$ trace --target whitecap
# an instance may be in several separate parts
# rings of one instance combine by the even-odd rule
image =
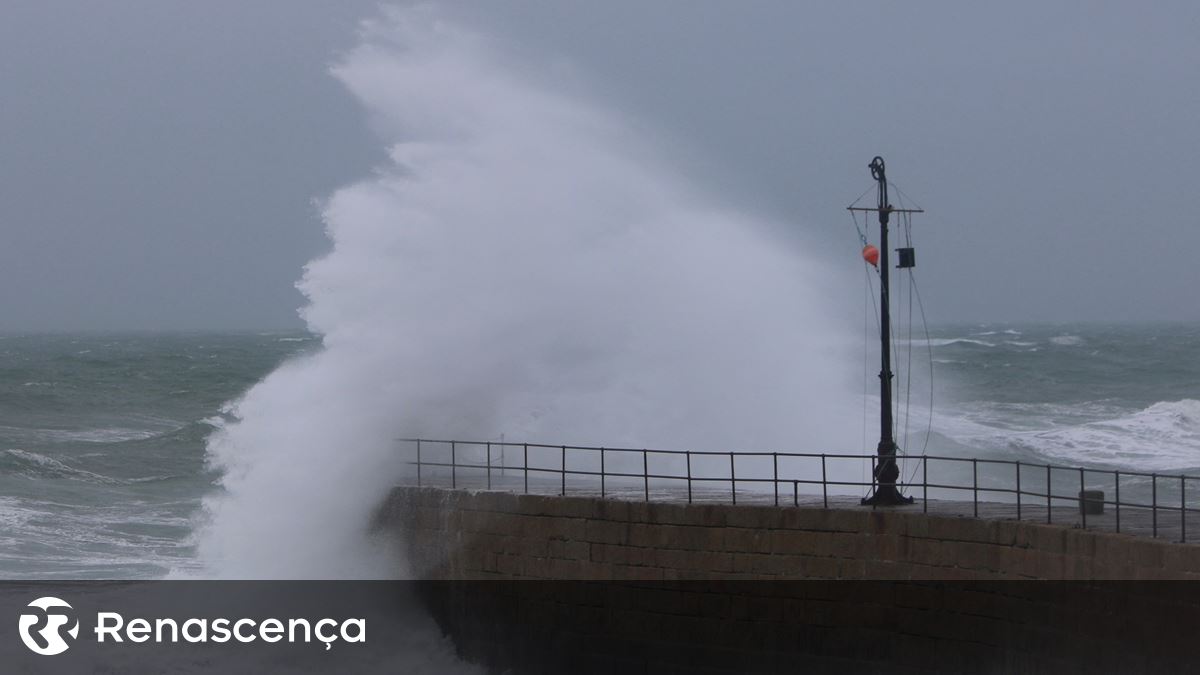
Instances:
[[[14,459],[18,474],[35,478],[51,477],[72,478],[89,482],[109,484],[115,484],[123,482],[117,479],[72,467],[51,457],[39,453],[13,448],[3,452]]]
[[[916,340],[908,341],[900,340],[896,342],[900,344],[927,345],[931,347],[939,347],[957,344],[966,344],[989,347],[996,347],[995,343],[969,338],[934,338],[927,340]]]
[[[115,427],[77,430],[40,430],[39,434],[45,439],[58,442],[99,443],[115,443],[148,439],[158,435],[162,432],[156,430]]]
[[[974,447],[998,448],[1011,446],[1036,453],[1051,461],[1077,465],[1106,465],[1145,471],[1168,471],[1200,467],[1200,401],[1185,399],[1177,401],[1162,401],[1133,412],[1119,410],[1103,402],[1064,405],[1060,404],[1021,404],[993,405],[989,408],[940,414],[936,417],[935,430],[958,442]]]

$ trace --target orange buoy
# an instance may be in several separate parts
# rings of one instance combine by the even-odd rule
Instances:
[[[873,245],[867,244],[862,251],[862,256],[865,261],[873,266],[878,267],[879,253],[878,249]]]

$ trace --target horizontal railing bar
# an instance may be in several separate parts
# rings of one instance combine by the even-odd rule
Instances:
[[[578,475],[637,478],[645,478],[686,481],[690,477],[684,475],[641,473],[604,472],[570,469],[564,470],[560,468],[546,468],[530,466],[526,470],[533,472],[551,473],[557,475]],[[739,478],[735,482],[788,483],[823,484],[820,480],[786,479],[775,480],[770,478]],[[474,464],[430,462],[422,462],[418,464],[424,467],[434,467],[487,470],[488,466]],[[701,481],[730,483],[731,479],[727,477],[700,477],[692,475],[690,479],[694,481]],[[874,484],[870,482],[830,481],[823,481],[829,485],[867,486]],[[522,471],[527,468],[522,466],[513,470]],[[500,467],[492,466],[493,471],[499,471]],[[417,465],[414,461],[409,465]]]
[[[930,482],[926,483],[908,483],[909,487],[925,487],[938,489],[997,493],[1063,500],[1075,502],[1084,501],[1114,506],[1126,506],[1138,508],[1161,508],[1153,504],[1123,501],[1087,499],[1076,496],[1041,492],[1011,488],[957,485]],[[598,471],[529,466],[528,471],[558,474],[639,478],[650,478],[668,480],[688,480],[687,475]],[[822,484],[833,485],[862,486],[873,485],[871,481],[843,481],[808,479],[739,477],[736,482]],[[413,466],[487,470],[498,470],[503,467],[493,465],[423,461],[406,463]],[[691,475],[692,481],[731,482],[728,476],[714,476],[710,477]],[[1200,513],[1200,507],[1186,507],[1186,511]],[[1180,512],[1180,507],[1164,507],[1174,512]],[[506,467],[512,470],[524,470],[524,467]]]
[[[728,458],[730,451],[675,450],[589,446],[576,446],[566,445],[566,450],[572,450],[659,454],[668,455],[717,456]],[[733,454],[737,456],[814,458],[818,459],[823,456],[830,459],[874,460],[878,455],[844,453],[840,454],[734,450]],[[460,447],[485,447],[489,443],[481,441],[462,441],[415,439],[395,439],[399,442],[420,442],[424,444],[437,444],[448,445],[455,444]],[[490,443],[493,448],[512,447],[561,451],[565,446],[548,444],[501,442],[495,441]],[[923,456],[901,456],[900,459],[916,461]],[[962,458],[946,458],[960,462]]]
[[[1074,503],[1084,502],[1131,508],[1155,509],[1170,513],[1178,513],[1182,510],[1176,507],[1134,502],[1084,499],[1075,496],[1051,495],[1023,490],[1019,493],[1023,496],[1047,498]],[[689,477],[676,475],[606,472],[575,470],[566,470],[550,468],[529,467],[527,471],[556,474],[636,478],[649,478],[659,480],[687,481]],[[737,478],[738,483],[748,482],[815,485],[821,485],[863,487],[873,485],[873,482],[803,479]],[[911,483],[906,486],[913,488],[922,487],[947,490],[989,492],[1016,494],[1015,489],[989,488],[933,483]],[[487,469],[486,465],[475,465],[423,462],[421,466]],[[727,477],[702,477],[692,476],[690,480],[708,482],[731,483],[731,479]],[[1200,513],[1200,507],[1186,507],[1186,513]],[[523,466],[517,470],[526,470]],[[1037,508],[1033,504],[1028,508]],[[492,467],[494,471],[500,468]]]
[[[705,455],[727,457],[731,451],[673,450],[592,446],[577,446],[567,445],[565,449],[570,450],[640,453],[675,455]],[[394,440],[400,442],[449,445],[455,444],[461,447],[477,446],[482,448],[490,443],[485,441],[457,441],[434,439],[416,439],[403,438]],[[776,455],[780,457],[803,457],[820,458],[822,453],[800,453],[765,451],[733,450],[735,456],[759,456],[766,457]],[[556,450],[561,451],[564,446],[559,444],[522,443],[491,441],[492,448],[507,447]],[[826,458],[861,459],[866,460],[877,458],[877,455],[863,454],[833,454],[825,453]],[[909,456],[906,458],[915,460],[918,456]]]
[[[399,438],[398,442],[451,445],[463,447],[475,446],[483,447],[489,444],[494,447],[531,448],[561,451],[564,447],[569,450],[639,453],[666,455],[691,455],[728,457],[731,451],[672,450],[594,446],[581,446],[491,441],[461,441],[437,439]],[[898,460],[917,461],[939,461],[963,463],[979,463],[1014,466],[1018,465],[1030,469],[1034,468],[1077,472],[1082,469],[1085,473],[1112,474],[1114,469],[1095,468],[1050,464],[1040,464],[1017,460],[960,457],[937,455],[899,455]],[[734,456],[813,458],[871,460],[877,459],[877,455],[866,454],[820,453],[806,453],[775,451],[735,451]],[[1185,480],[1200,480],[1200,476],[1184,474],[1168,474],[1120,470],[1120,476],[1152,478],[1156,475],[1160,478],[1177,478]]]
[[[825,486],[825,503],[828,508],[828,485],[859,488],[876,486],[876,481],[828,480],[825,468],[827,460],[846,460],[876,463],[879,456],[871,454],[778,452],[752,451],[663,450],[644,448],[615,448],[596,446],[575,446],[497,441],[465,441],[410,438],[397,441],[417,444],[417,461],[405,463],[416,466],[419,485],[422,467],[446,468],[451,485],[458,470],[487,471],[490,489],[493,470],[513,470],[526,475],[525,490],[529,490],[528,473],[562,476],[564,492],[568,476],[601,477],[601,493],[605,477],[646,480],[646,498],[649,499],[649,480],[687,482],[691,500],[691,483],[696,482],[735,486],[739,483],[774,484],[777,494],[779,483],[792,483],[794,492],[801,485]],[[1099,504],[1116,508],[1118,532],[1121,508],[1150,510],[1156,517],[1159,511],[1181,514],[1181,532],[1188,513],[1200,513],[1200,506],[1189,506],[1184,496],[1189,480],[1200,480],[1197,476],[1032,463],[1016,460],[925,455],[899,455],[900,462],[922,462],[927,469],[922,483],[908,483],[905,487],[912,489],[922,488],[927,502],[929,489],[951,491],[969,491],[974,493],[976,506],[979,493],[1016,496],[1018,519],[1022,496],[1045,500],[1047,509],[1069,505]],[[934,483],[928,481],[928,467],[937,462],[978,465],[1016,466],[1017,471],[1016,487]],[[1143,479],[1176,479],[1180,481],[1180,504],[1173,506],[1120,500],[1120,477]],[[779,458],[798,460],[820,460],[822,477],[818,480],[780,477]],[[687,474],[651,473],[646,461],[650,455],[672,457],[684,456],[689,460]],[[772,459],[772,477],[735,476],[735,459],[741,458]],[[604,458],[606,452],[642,456],[642,472],[605,471]],[[1053,471],[1078,472],[1080,492],[1075,495],[1053,493],[1048,485]],[[730,462],[728,475],[705,476],[692,474],[692,456]],[[567,450],[600,453],[600,470],[567,469]],[[1102,478],[1095,487],[1106,487],[1113,480],[1118,492],[1114,499],[1094,499],[1083,496],[1089,474],[1097,474]],[[1047,493],[1021,488],[1021,469],[1046,472]],[[560,465],[543,467],[529,465],[529,449],[561,453]],[[524,466],[496,466],[492,461],[493,451],[498,448],[502,464],[507,448],[524,451]],[[456,461],[472,448],[488,451],[486,464]],[[426,454],[439,452],[435,446],[444,446],[449,457],[449,462],[422,461],[422,445]],[[794,463],[789,471],[807,471],[807,463],[798,469]],[[430,478],[448,477],[439,471]]]
[[[909,483],[908,487],[924,487],[937,489],[1007,494],[1079,502],[1099,503],[1104,505],[1151,509],[1160,507],[1154,504],[1125,501],[1087,499],[1076,496],[1000,487],[970,486],[928,482],[930,483]],[[529,466],[528,471],[545,473],[590,476],[603,476],[673,480],[689,480],[687,475],[649,473],[651,474],[608,471],[596,471]],[[821,485],[868,486],[874,484],[869,481],[843,481],[808,479],[739,477],[736,482],[773,483],[796,483]],[[406,463],[413,466],[487,470],[498,470],[502,468],[494,465],[423,461]],[[700,476],[692,475],[690,480],[728,483],[732,480],[726,476]],[[1200,514],[1200,507],[1189,506],[1181,510]],[[1164,507],[1174,512],[1181,512],[1180,507]],[[507,467],[516,470],[525,467]]]

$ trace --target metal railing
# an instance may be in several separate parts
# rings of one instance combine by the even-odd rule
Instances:
[[[686,502],[721,500],[737,505],[739,499],[761,502],[765,495],[777,507],[790,496],[793,506],[818,504],[827,509],[831,501],[871,489],[876,455],[787,452],[664,450],[482,441],[398,439],[412,447],[416,484],[500,489],[527,493],[557,488],[557,494],[598,491],[600,497],[618,496],[680,501],[686,486]],[[1188,514],[1200,513],[1200,503],[1188,502],[1188,482],[1200,480],[1197,476],[1076,467],[1008,460],[930,455],[900,456],[906,470],[900,488],[919,500],[922,511],[952,512],[970,504],[970,515],[998,518],[1037,519],[1088,528],[1098,528],[1157,537],[1169,530],[1186,543]],[[833,465],[861,465],[861,480],[830,477]],[[969,491],[970,503],[957,497]]]

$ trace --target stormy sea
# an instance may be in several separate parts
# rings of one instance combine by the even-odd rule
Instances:
[[[205,442],[228,422],[229,404],[284,361],[303,359],[321,349],[321,339],[306,333],[8,335],[0,339],[0,571],[2,578],[155,578],[204,570],[205,561],[199,559],[195,532],[204,525],[203,499],[221,491],[221,469],[211,463]],[[929,453],[1003,458],[1081,466],[1167,472],[1200,471],[1200,326],[1183,324],[1077,325],[972,324],[935,327],[928,342],[915,340],[914,363],[926,368],[918,354],[932,353],[935,387]],[[928,417],[924,409],[909,414],[908,451],[920,453]],[[869,452],[872,448],[844,447],[836,451]]]

